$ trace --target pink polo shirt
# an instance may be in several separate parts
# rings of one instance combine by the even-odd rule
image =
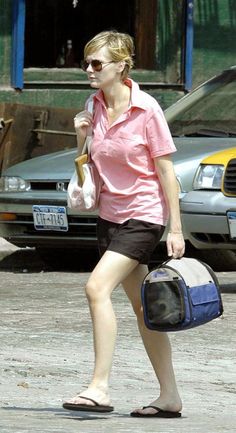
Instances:
[[[128,78],[127,83],[131,88],[131,103],[127,111],[118,118],[113,124],[109,126],[102,90],[98,90],[94,96],[94,137],[91,149],[91,156],[104,182],[101,193],[99,208],[99,216],[111,222],[120,223],[132,218],[157,224],[166,225],[168,218],[168,210],[158,178],[155,170],[153,158],[172,153],[176,150],[162,110],[156,100],[148,94],[140,90],[138,84]]]

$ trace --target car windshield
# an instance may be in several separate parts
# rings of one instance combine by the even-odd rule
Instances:
[[[181,110],[179,115],[173,117],[169,122],[170,129],[173,136],[200,136],[215,137],[236,136],[236,78],[234,81],[224,82],[218,86],[207,87],[207,91],[197,100],[193,104],[189,104],[187,109]]]

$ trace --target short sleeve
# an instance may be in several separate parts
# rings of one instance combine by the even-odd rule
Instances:
[[[174,143],[166,120],[163,111],[157,103],[157,107],[153,108],[150,116],[147,122],[146,127],[146,132],[147,142],[149,147],[152,158],[175,152],[176,148]]]

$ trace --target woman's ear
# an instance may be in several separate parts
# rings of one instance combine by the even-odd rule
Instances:
[[[117,63],[117,72],[122,73],[124,71],[126,64],[126,62],[125,61],[121,61]]]

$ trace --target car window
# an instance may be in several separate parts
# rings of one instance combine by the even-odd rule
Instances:
[[[182,111],[169,122],[170,129],[173,136],[210,136],[214,137],[225,136],[236,136],[236,80],[225,83],[219,86],[214,86],[212,92],[210,87],[206,93],[193,104],[189,104],[187,109]]]

